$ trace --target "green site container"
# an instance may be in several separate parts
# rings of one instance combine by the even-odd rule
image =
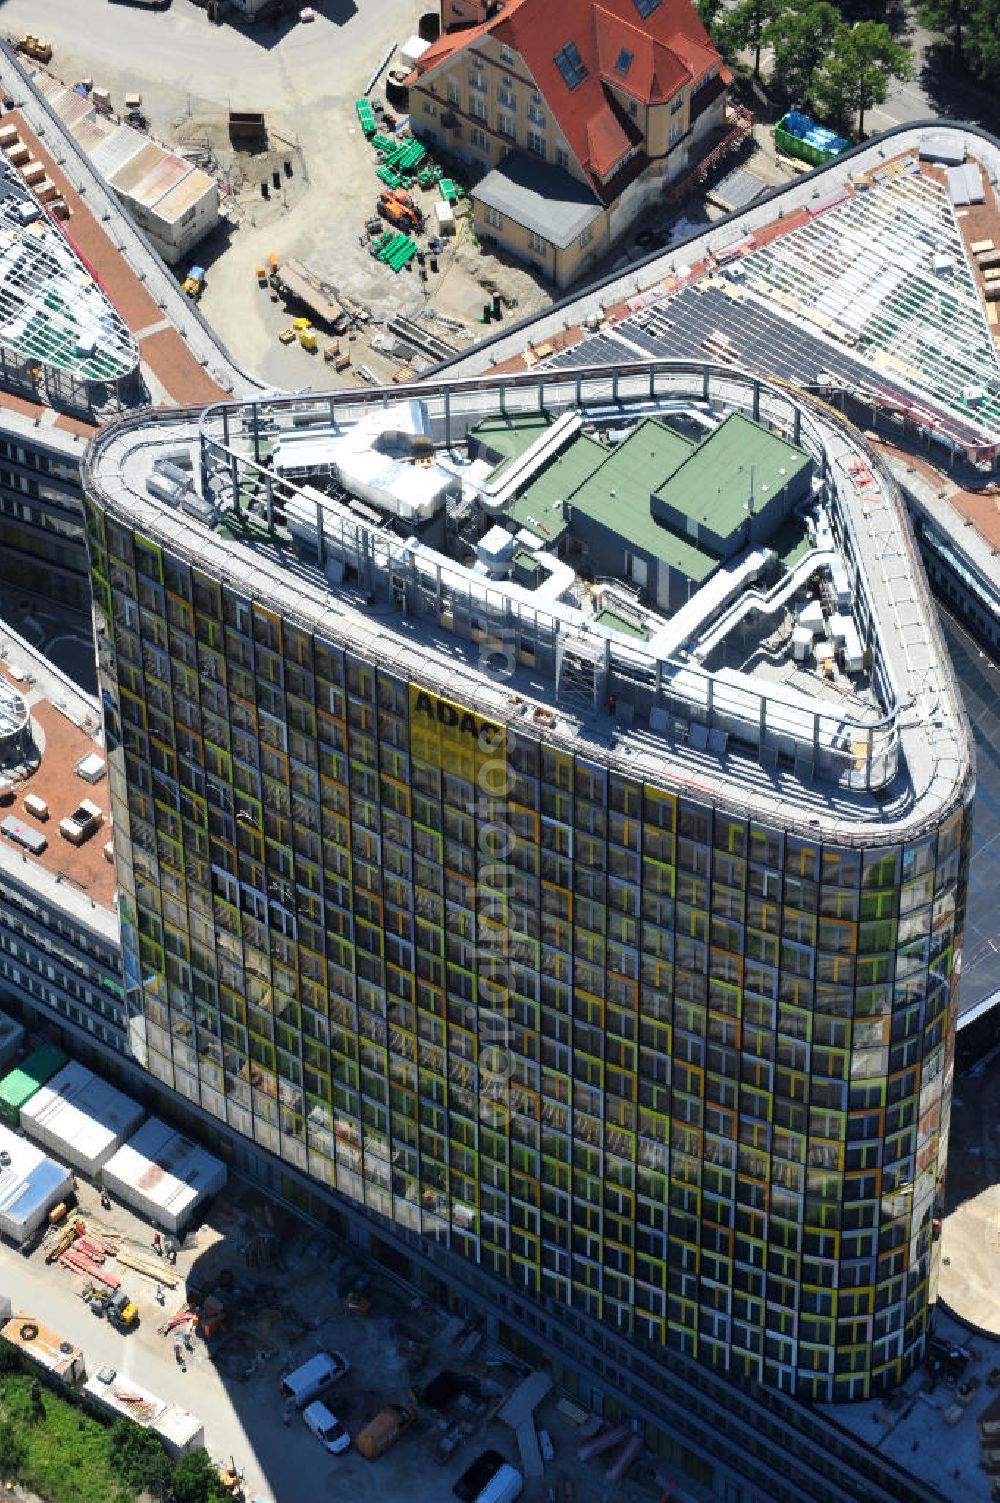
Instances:
[[[0,1117],[11,1126],[18,1126],[20,1110],[49,1079],[67,1063],[67,1056],[55,1046],[46,1044],[33,1051],[23,1062],[0,1081]]]
[[[356,110],[359,122],[366,137],[371,137],[376,132],[376,124],[372,107],[366,98],[356,100]]]

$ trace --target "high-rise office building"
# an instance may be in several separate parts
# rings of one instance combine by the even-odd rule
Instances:
[[[969,738],[895,483],[860,435],[827,409],[734,371],[671,364],[421,386],[419,399],[349,393],[134,416],[107,426],[84,464],[132,1052],[155,1078],[368,1218],[387,1243],[435,1245],[548,1313],[585,1316],[626,1337],[804,1397],[851,1400],[898,1383],[921,1358],[935,1290],[935,1222],[945,1164],[972,790]]]

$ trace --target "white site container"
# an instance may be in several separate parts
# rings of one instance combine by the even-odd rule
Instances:
[[[70,1062],[37,1091],[21,1109],[20,1122],[24,1133],[92,1179],[117,1150],[138,1129],[145,1112],[139,1104],[76,1062]]]
[[[51,1208],[67,1197],[74,1188],[73,1174],[67,1168],[47,1157],[42,1150],[0,1123],[0,1234],[19,1247],[41,1226]]]
[[[794,628],[792,635],[792,651],[793,659],[797,662],[807,662],[811,656],[813,640],[813,632],[808,626],[799,625]]]
[[[97,783],[106,773],[106,759],[95,752],[91,752],[78,761],[75,769],[78,776],[90,783]]]
[[[117,1375],[108,1382],[95,1375],[87,1379],[81,1391],[102,1410],[119,1416],[123,1415],[158,1434],[169,1454],[175,1458],[204,1446],[204,1428],[202,1422],[178,1405],[162,1400],[141,1387],[134,1380]]]
[[[226,1181],[226,1167],[221,1161],[159,1119],[151,1118],[108,1160],[100,1174],[105,1187],[165,1231],[175,1233],[183,1228],[203,1202],[223,1188]]]
[[[47,802],[36,794],[30,793],[24,797],[23,803],[24,811],[34,818],[43,821],[49,818],[49,808]]]

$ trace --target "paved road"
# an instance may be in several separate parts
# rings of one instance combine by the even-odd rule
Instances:
[[[162,1399],[182,1405],[205,1423],[207,1448],[219,1461],[234,1457],[241,1469],[245,1468],[251,1492],[267,1488],[267,1451],[273,1456],[290,1447],[274,1403],[255,1402],[252,1390],[241,1392],[241,1412],[238,1416],[220,1379],[202,1349],[189,1358],[187,1373],[178,1368],[168,1341],[155,1335],[156,1316],[149,1314],[138,1331],[124,1337],[91,1314],[74,1289],[75,1281],[61,1270],[47,1267],[38,1255],[29,1260],[6,1246],[0,1248],[0,1292],[10,1297],[14,1312],[38,1316],[62,1337],[73,1341],[85,1351],[88,1376],[106,1364]],[[258,1456],[250,1434],[254,1435],[263,1455]],[[302,1446],[307,1462],[312,1454]]]

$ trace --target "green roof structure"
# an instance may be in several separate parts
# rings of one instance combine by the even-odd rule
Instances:
[[[507,509],[507,516],[519,525],[532,531],[546,543],[555,542],[565,532],[567,525],[563,515],[562,502],[576,491],[608,458],[609,450],[595,439],[579,432],[560,453],[533,478]]]
[[[610,451],[604,461],[568,499],[571,510],[586,515],[646,553],[684,573],[688,578],[701,583],[718,567],[720,559],[652,516],[650,496],[659,482],[656,477],[670,477],[696,448],[692,441],[653,418],[645,418],[622,443]]]
[[[732,412],[675,467],[653,491],[659,500],[722,541],[733,536],[747,520],[749,499],[752,493],[757,511],[763,510],[768,500],[794,481],[813,461],[805,451],[739,413]]]
[[[484,419],[470,431],[469,438],[478,440],[487,451],[501,455],[500,460],[488,478],[491,482],[499,478],[509,463],[523,455],[542,433],[555,421],[547,412],[534,410],[529,412],[516,412]]]
[[[12,1125],[18,1125],[21,1107],[60,1069],[67,1063],[67,1057],[59,1048],[46,1043],[33,1051],[23,1062],[0,1081],[0,1117]]]

